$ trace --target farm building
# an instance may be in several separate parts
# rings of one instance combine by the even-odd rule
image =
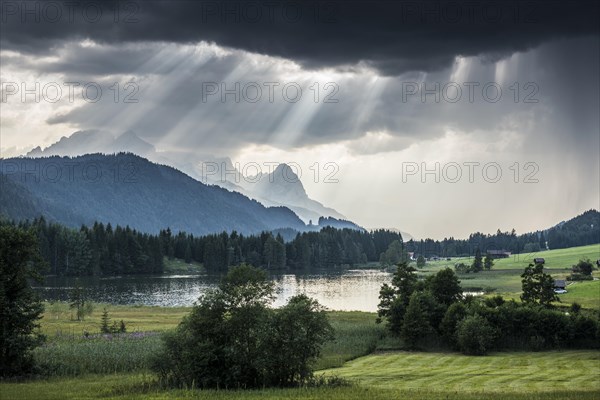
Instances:
[[[506,250],[487,250],[487,255],[495,259],[502,258],[507,258],[511,256],[511,252]]]
[[[554,289],[557,290],[561,290],[559,289],[565,290],[566,288],[566,281],[564,280],[554,280]]]

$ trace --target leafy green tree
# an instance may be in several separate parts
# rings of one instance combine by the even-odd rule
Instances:
[[[287,305],[276,311],[271,325],[273,329],[269,334],[268,361],[268,381],[271,385],[280,386],[291,386],[300,382],[304,382],[312,376],[312,370],[314,363],[321,353],[321,347],[323,343],[334,338],[333,329],[329,323],[324,308],[315,300],[309,298],[305,295],[301,294],[290,299]]]
[[[459,322],[463,320],[467,315],[467,310],[466,306],[462,303],[454,303],[448,308],[440,324],[440,329],[442,336],[449,345],[453,348],[458,348],[457,327]]]
[[[416,262],[417,268],[424,268],[426,264],[425,258],[421,255],[419,255]]]
[[[462,262],[460,263],[455,264],[455,271],[460,274],[469,273],[471,268],[470,265],[463,263]]]
[[[403,321],[400,335],[407,347],[411,349],[416,349],[418,344],[426,335],[432,331],[432,328],[429,322],[429,317],[424,302],[424,292],[414,292],[411,296]]]
[[[153,368],[166,384],[219,388],[249,388],[254,387],[299,385],[312,375],[312,364],[319,354],[322,344],[331,337],[331,328],[323,309],[317,302],[303,295],[294,297],[280,311],[268,308],[274,297],[273,284],[263,270],[246,265],[241,265],[230,270],[217,289],[204,295],[188,316],[183,319],[176,331],[164,336],[164,351],[154,359]]]
[[[31,355],[31,350],[43,341],[43,337],[35,330],[40,326],[37,322],[41,317],[43,310],[43,305],[29,284],[28,279],[42,280],[39,271],[41,265],[35,233],[33,231],[0,224],[0,362],[0,377],[28,374],[35,364]]]
[[[447,306],[462,299],[462,289],[460,285],[460,281],[454,272],[451,268],[446,268],[436,273],[429,281],[429,288],[436,301]]]
[[[594,267],[593,266],[592,262],[588,259],[584,260],[582,259],[574,266],[573,267],[573,271],[577,273],[580,273],[584,275],[591,276]]]
[[[560,300],[554,291],[554,280],[551,275],[544,273],[542,264],[530,264],[525,269],[521,276],[522,280],[522,291],[521,300],[525,303],[536,303],[547,307],[551,306],[551,303]]]
[[[489,254],[486,254],[485,258],[484,259],[484,269],[490,271],[494,264],[493,259]]]
[[[463,353],[473,355],[485,355],[493,344],[496,337],[496,331],[490,324],[487,319],[477,314],[465,318],[458,324],[456,336],[458,345]]]
[[[75,310],[76,321],[84,320],[86,315],[91,315],[93,311],[93,303],[87,300],[86,295],[86,291],[77,280],[74,287],[70,293],[70,302],[69,307]]]
[[[481,252],[479,248],[477,248],[474,260],[471,266],[471,271],[476,273],[482,271],[483,267],[482,257]]]

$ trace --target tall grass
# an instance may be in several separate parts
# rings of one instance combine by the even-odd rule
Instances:
[[[143,333],[137,333],[113,335],[100,335],[88,338],[70,339],[57,339],[34,350],[34,358],[40,367],[42,375],[51,376],[73,376],[91,373],[103,374],[144,370],[148,368],[152,357],[159,352],[162,345],[161,337],[157,333],[147,332]]]
[[[91,373],[100,374],[149,370],[151,357],[159,352],[162,344],[159,332],[140,332],[117,335],[91,335],[87,338],[73,329],[67,334],[58,332],[51,336],[49,342],[34,351],[34,356],[41,369],[41,373],[48,376],[73,376]],[[335,331],[335,340],[326,343],[323,349],[322,356],[315,365],[316,369],[339,367],[346,361],[371,353],[385,334],[383,326],[375,324],[375,314],[356,312],[329,312],[330,321]]]
[[[374,351],[379,343],[386,334],[384,326],[380,324],[375,324],[375,314],[359,312],[333,312],[329,314],[331,324],[335,331],[335,337],[334,341],[328,342],[323,347],[322,357],[316,363],[316,369],[322,369],[338,367],[342,366],[344,362],[366,355]]]

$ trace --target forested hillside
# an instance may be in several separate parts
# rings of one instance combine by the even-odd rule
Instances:
[[[473,255],[478,248],[483,252],[490,250],[505,250],[513,253],[534,252],[547,249],[556,249],[600,243],[600,213],[596,210],[589,210],[574,218],[548,229],[519,235],[515,231],[502,233],[499,229],[495,234],[486,234],[478,232],[470,235],[468,239],[464,240],[451,237],[438,241],[430,239],[417,241],[411,240],[406,243],[408,251],[424,255],[425,257],[436,256],[448,257]]]

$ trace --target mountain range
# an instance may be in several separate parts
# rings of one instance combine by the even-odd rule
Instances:
[[[331,218],[321,218],[318,225],[307,225],[289,208],[281,206],[266,206],[242,194],[214,185],[208,185],[198,181],[173,167],[154,163],[142,157],[131,153],[105,154],[96,153],[79,156],[20,157],[0,160],[0,215],[15,220],[32,219],[42,215],[52,221],[75,227],[91,224],[95,221],[129,226],[141,231],[154,233],[169,226],[174,231],[184,231],[197,235],[227,231],[235,231],[246,234],[286,229],[295,232],[320,229],[325,226],[360,228],[350,222]]]
[[[117,136],[105,131],[89,130],[87,131],[78,131],[67,137],[63,137],[57,142],[44,149],[36,147],[25,155],[29,157],[66,156],[76,156],[94,153],[112,154],[122,152],[127,152],[135,154],[157,163],[173,166],[191,177],[204,183],[220,186],[231,191],[238,192],[258,201],[267,207],[282,206],[289,208],[305,222],[318,221],[320,217],[332,217],[339,220],[347,220],[345,216],[333,209],[327,207],[308,196],[301,181],[291,167],[285,164],[280,164],[270,173],[260,173],[256,176],[244,177],[228,157],[221,157],[189,151],[157,151],[155,147],[140,137],[134,131],[127,131]]]
[[[217,186],[203,184],[172,167],[153,163],[139,156],[127,152],[114,155],[93,154],[75,157],[16,158],[0,160],[2,187],[0,198],[0,212],[11,219],[33,218],[41,215],[69,226],[78,226],[96,221],[130,226],[145,232],[156,232],[168,226],[175,231],[184,231],[198,235],[223,231],[237,231],[241,233],[252,233],[283,228],[305,230],[305,225],[290,209],[283,207],[267,207],[237,192],[232,192]]]

